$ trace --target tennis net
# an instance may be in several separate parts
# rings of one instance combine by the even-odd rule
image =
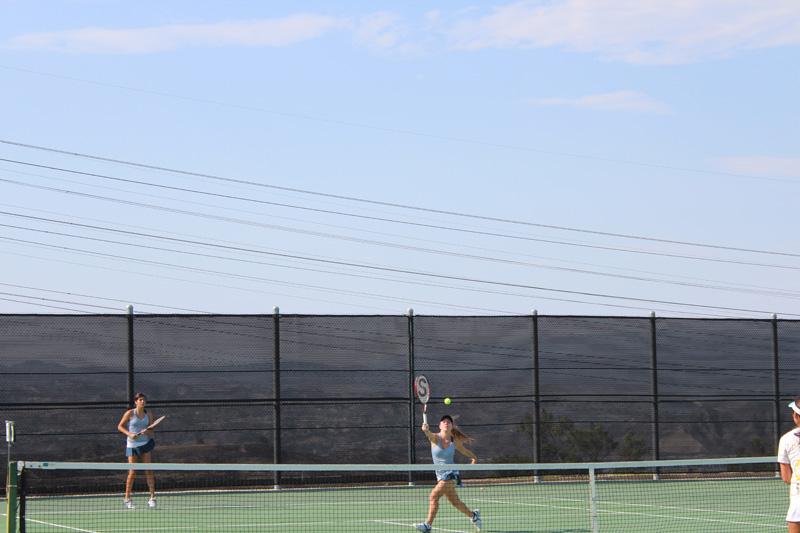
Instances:
[[[410,532],[425,519],[434,478],[433,465],[315,465],[203,464],[168,464],[136,465],[132,510],[123,505],[123,492],[129,464],[104,463],[20,462],[11,465],[18,474],[18,488],[8,490],[10,506],[16,505],[17,531],[106,533],[184,532]],[[788,492],[776,472],[775,458],[739,458],[733,459],[599,463],[458,465],[464,482],[457,494],[470,509],[480,509],[484,532],[563,532],[580,533],[649,531],[670,532],[744,532],[784,530]],[[469,533],[476,530],[470,519],[442,498],[432,531]],[[156,508],[149,508],[145,468],[154,471],[156,486]]]

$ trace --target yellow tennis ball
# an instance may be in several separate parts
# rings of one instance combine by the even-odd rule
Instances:
[[[446,405],[450,405],[452,402],[452,400],[448,397],[444,399],[444,404]]]

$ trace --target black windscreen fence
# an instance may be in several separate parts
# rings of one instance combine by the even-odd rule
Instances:
[[[800,393],[800,321],[574,316],[134,315],[0,315],[0,407],[3,418],[16,423],[16,441],[10,449],[11,459],[96,462],[124,460],[124,438],[115,427],[137,391],[147,394],[151,413],[168,416],[157,432],[155,459],[160,462],[239,463],[429,463],[428,445],[420,430],[422,409],[410,390],[414,375],[426,374],[432,390],[428,411],[433,424],[450,413],[463,431],[476,439],[472,445],[482,462],[568,462],[756,456],[774,454],[778,436],[792,426],[786,403]]]

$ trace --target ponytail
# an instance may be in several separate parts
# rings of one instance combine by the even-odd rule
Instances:
[[[467,435],[461,431],[461,430],[454,426],[452,429],[453,438],[465,443],[470,443],[474,441],[474,438]]]

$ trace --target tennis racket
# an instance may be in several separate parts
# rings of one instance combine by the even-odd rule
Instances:
[[[427,403],[430,398],[430,386],[427,378],[423,375],[418,375],[414,381],[414,392],[417,397],[423,406],[423,423],[428,425],[427,414]]]
[[[137,433],[137,437],[138,436],[142,434],[146,431],[150,430],[154,428],[162,422],[166,417],[166,415],[164,415],[158,418],[150,424],[143,430],[141,432]]]

